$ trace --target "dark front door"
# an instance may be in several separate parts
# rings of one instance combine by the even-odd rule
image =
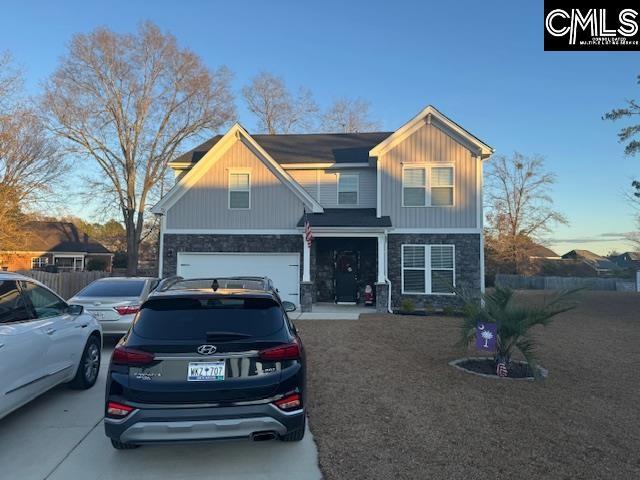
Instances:
[[[351,302],[355,303],[357,299],[358,258],[357,252],[349,251],[336,251],[335,274],[335,292],[336,302]]]

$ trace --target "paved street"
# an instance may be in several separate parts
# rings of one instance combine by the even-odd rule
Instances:
[[[239,441],[209,444],[146,446],[132,451],[115,451],[103,431],[102,419],[106,365],[113,346],[113,341],[105,349],[100,377],[97,384],[90,391],[76,391],[60,386],[6,417],[0,421],[0,478],[25,480],[118,479],[185,479],[222,478],[230,480],[243,479],[320,479],[321,475],[317,465],[317,449],[309,431],[301,443],[261,442]]]

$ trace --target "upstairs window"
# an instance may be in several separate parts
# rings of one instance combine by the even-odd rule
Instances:
[[[355,174],[344,174],[340,173],[338,176],[338,205],[358,205],[359,185],[359,175]]]
[[[246,172],[229,172],[229,197],[228,201],[229,205],[229,209],[250,209],[250,193],[251,188],[250,183],[250,173]]]
[[[403,175],[402,206],[409,207],[448,206],[453,206],[454,202],[454,168],[451,166],[439,166],[413,165],[403,167]]]
[[[431,193],[430,197],[432,206],[453,206],[453,193],[454,189],[453,178],[453,167],[431,167]]]
[[[427,172],[426,167],[409,167],[403,169],[403,206],[408,207],[423,207],[427,205]]]

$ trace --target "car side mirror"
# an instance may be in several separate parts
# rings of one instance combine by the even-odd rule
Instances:
[[[76,316],[82,314],[85,308],[81,305],[73,304],[67,306],[66,314],[67,313],[74,316]]]
[[[292,312],[296,310],[296,306],[294,303],[287,301],[283,301],[282,304],[285,311],[286,312]]]

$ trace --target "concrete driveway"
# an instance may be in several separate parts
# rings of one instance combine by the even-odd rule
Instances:
[[[222,443],[156,446],[145,446],[131,451],[115,451],[104,434],[102,421],[106,367],[114,342],[108,342],[103,353],[103,362],[98,383],[89,391],[74,391],[62,386],[52,390],[0,421],[0,478],[25,480],[120,479],[189,479],[218,478],[230,480],[243,479],[320,479],[321,475],[317,463],[317,449],[309,430],[301,443],[235,441]]]

